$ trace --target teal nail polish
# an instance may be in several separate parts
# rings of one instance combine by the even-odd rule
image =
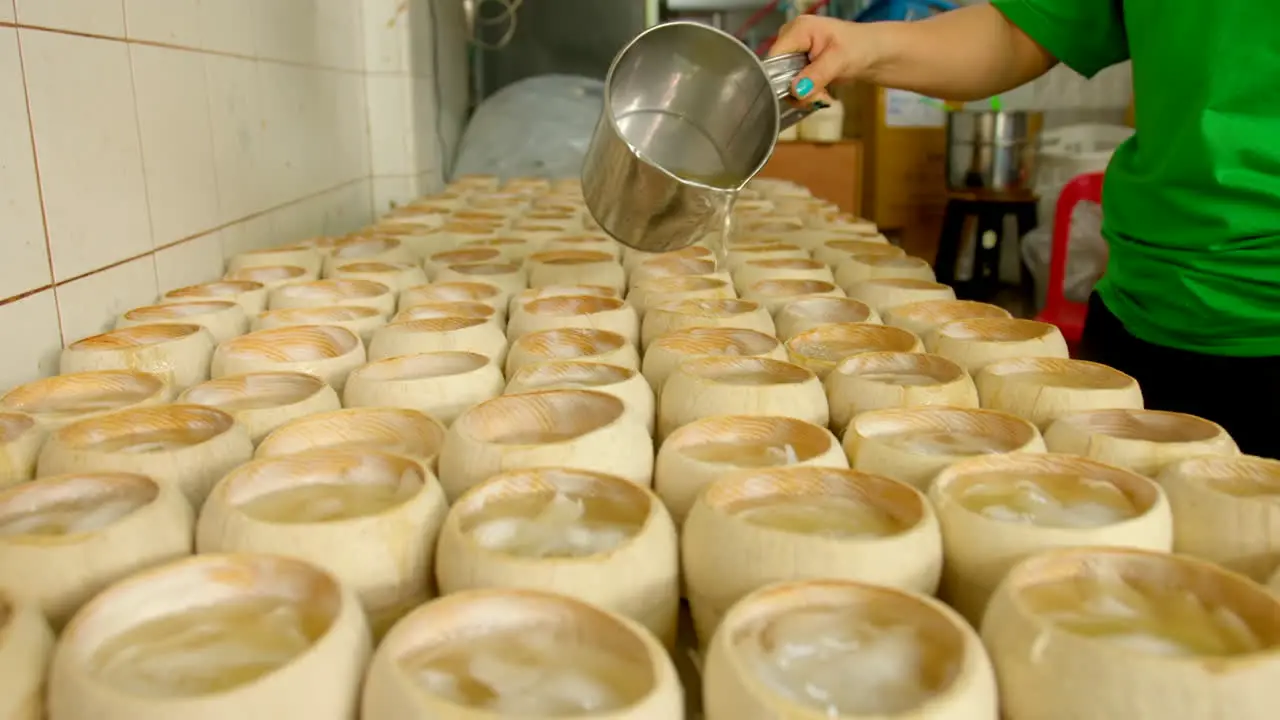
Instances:
[[[810,94],[814,88],[813,82],[808,78],[802,78],[797,84],[795,90],[798,97],[803,98]]]

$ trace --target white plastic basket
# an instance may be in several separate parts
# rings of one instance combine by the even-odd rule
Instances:
[[[1043,307],[1046,290],[1051,249],[1054,215],[1058,198],[1065,183],[1078,175],[1104,171],[1117,147],[1133,135],[1133,129],[1125,126],[1101,124],[1078,124],[1047,131],[1042,134],[1035,188],[1039,199],[1037,228],[1022,239],[1022,256],[1036,284],[1037,310]],[[1084,301],[1106,265],[1107,249],[1100,232],[1101,218],[1100,208],[1086,204],[1076,208],[1073,217],[1064,290],[1069,299]]]
[[[1059,187],[1077,175],[1104,171],[1115,149],[1133,135],[1134,129],[1125,126],[1101,124],[1078,124],[1047,131],[1042,134],[1038,167],[1037,185],[1043,187]]]

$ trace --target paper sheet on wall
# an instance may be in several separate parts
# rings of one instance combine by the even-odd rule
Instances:
[[[939,101],[908,91],[886,89],[885,94],[885,125],[891,127],[944,127],[946,122],[946,114]]]

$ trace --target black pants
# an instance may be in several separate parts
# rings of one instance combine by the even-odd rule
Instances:
[[[1081,358],[1108,365],[1137,379],[1142,389],[1146,408],[1192,414],[1218,423],[1230,433],[1243,453],[1280,460],[1280,357],[1232,357],[1201,354],[1147,343],[1130,334],[1095,293],[1090,298],[1086,324],[1081,343]]]

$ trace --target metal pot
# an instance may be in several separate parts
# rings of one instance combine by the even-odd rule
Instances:
[[[634,38],[615,58],[606,79],[603,110],[584,160],[582,182],[586,203],[601,228],[621,243],[647,252],[665,252],[688,246],[707,233],[721,229],[735,193],[766,164],[780,132],[812,112],[790,101],[790,83],[808,63],[804,53],[783,55],[761,62],[749,48],[727,33],[699,23],[675,22],[652,27]]]
[[[1043,113],[1024,111],[956,111],[948,113],[947,128],[947,155],[948,185],[951,190],[1014,192],[1030,191],[1034,180],[1043,120]]]

